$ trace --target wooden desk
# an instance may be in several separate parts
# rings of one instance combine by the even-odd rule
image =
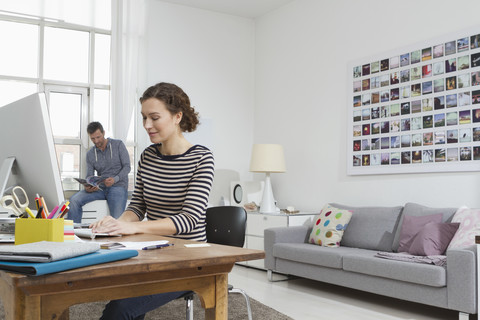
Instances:
[[[228,305],[227,286],[228,274],[232,269],[235,262],[264,258],[264,251],[211,244],[207,247],[195,248],[186,248],[183,244],[196,242],[148,235],[135,235],[112,239],[116,241],[147,241],[167,239],[175,246],[163,249],[140,251],[138,256],[130,259],[81,268],[42,276],[27,276],[0,271],[0,298],[3,302],[7,320],[16,319],[34,320],[45,319],[69,319],[69,306],[76,304],[96,301],[118,299],[167,292],[187,290],[196,291],[205,310],[205,319],[227,319],[227,309]],[[104,238],[97,241],[105,241]]]

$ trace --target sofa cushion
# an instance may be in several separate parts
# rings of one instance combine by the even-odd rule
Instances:
[[[458,208],[433,208],[413,203],[408,203],[404,206],[402,215],[400,219],[399,226],[401,226],[405,216],[421,216],[442,213],[442,222],[450,222],[453,216],[457,209]],[[392,249],[395,253],[398,251],[400,234],[400,227],[396,229],[396,233],[394,239]]]
[[[415,237],[424,226],[431,222],[442,222],[442,213],[437,214],[428,215],[422,216],[410,216],[408,215],[403,218],[402,224],[400,228],[400,236],[399,243],[398,252],[408,252],[409,249]]]
[[[445,252],[451,240],[457,231],[460,223],[440,223],[430,222],[421,229],[414,238],[412,243],[408,251],[409,254],[414,255],[426,256],[433,255],[444,255]]]
[[[402,281],[429,286],[438,287],[442,287],[446,286],[446,270],[444,267],[425,264],[407,262],[383,259],[374,257],[375,251],[369,255],[361,254],[363,255],[352,254],[343,256],[343,270],[353,272]]]
[[[464,248],[475,244],[475,235],[480,234],[480,209],[471,209],[465,206],[462,206],[457,210],[452,219],[452,222],[456,223],[460,223],[459,228],[449,244],[448,249],[453,248]]]
[[[354,253],[360,251],[367,251],[364,250],[346,247],[324,247],[307,243],[298,244],[300,243],[278,243],[273,246],[272,255],[277,258],[294,261],[299,261],[303,263],[338,269],[342,269],[343,259],[345,255]]]
[[[333,203],[332,206],[342,209],[348,209],[353,211],[352,217],[344,234],[340,246],[344,246],[382,251],[392,251],[392,245],[397,225],[403,208],[402,206],[390,207],[354,207]]]
[[[322,209],[320,213],[315,217],[313,227],[309,239],[310,243],[328,247],[339,247],[345,230],[352,216],[352,211],[340,209],[327,204]]]

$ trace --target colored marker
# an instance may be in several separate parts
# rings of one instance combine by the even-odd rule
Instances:
[[[62,207],[61,205],[61,209],[60,212],[63,212],[68,206],[70,202],[69,201],[65,201],[63,205]]]
[[[34,216],[32,211],[27,207],[25,209],[30,218],[35,218],[35,216]]]
[[[43,206],[40,206],[40,207],[37,212],[36,218],[39,219],[43,218]]]
[[[35,201],[37,211],[39,210],[40,206],[39,200],[39,196],[40,195],[36,194]]]
[[[54,208],[48,216],[47,219],[52,219],[55,215],[55,214],[59,208],[59,206],[55,206]]]
[[[67,207],[61,214],[59,217],[59,218],[63,218],[68,212],[69,211],[69,207]]]

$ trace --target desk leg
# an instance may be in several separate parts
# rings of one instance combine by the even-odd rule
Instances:
[[[477,284],[477,314],[479,314],[480,316],[480,244],[479,244],[476,239],[476,244],[477,262],[476,266]]]
[[[24,309],[22,309],[22,305],[25,305],[26,301],[26,298],[22,291],[18,289],[11,285],[11,282],[7,281],[2,277],[0,277],[0,298],[3,304],[4,308],[5,315],[5,319],[9,320],[20,319],[28,319]],[[37,303],[34,303],[32,309],[38,309],[40,304],[37,300]]]
[[[221,274],[216,276],[215,285],[215,307],[210,309],[205,309],[205,320],[227,320],[228,316],[228,274]]]

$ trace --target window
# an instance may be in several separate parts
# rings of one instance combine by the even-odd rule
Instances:
[[[89,61],[89,42],[90,32],[73,30],[60,28],[45,27],[44,34],[44,57],[43,66],[45,79],[82,83],[88,83]]]
[[[73,178],[86,176],[85,156],[91,145],[86,129],[89,122],[98,121],[103,124],[107,137],[112,135],[112,116],[110,100],[110,85],[111,0],[68,0],[68,5],[62,4],[66,0],[54,2],[42,2],[27,0],[19,2],[13,1],[0,4],[0,39],[9,46],[2,46],[0,57],[0,105],[4,105],[38,91],[46,93],[58,161],[64,190],[67,198],[80,189]],[[134,143],[126,143],[131,154],[132,166],[129,191],[133,190]],[[37,17],[41,13],[45,18]],[[30,5],[24,4],[30,1]]]

